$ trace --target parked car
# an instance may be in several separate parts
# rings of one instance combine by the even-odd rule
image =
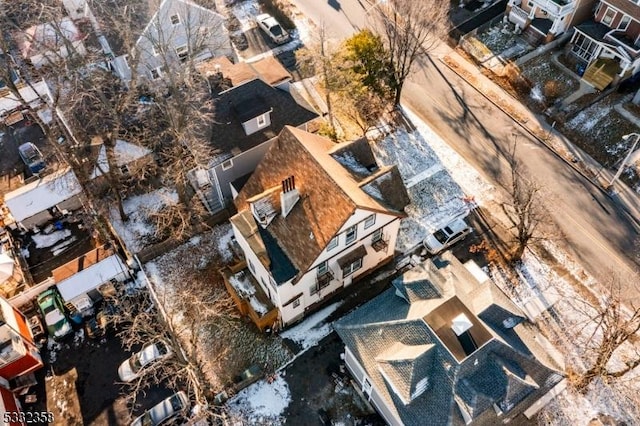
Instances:
[[[269,37],[272,41],[278,44],[282,44],[286,42],[289,38],[289,34],[285,31],[275,18],[268,14],[261,14],[255,17],[258,25]]]
[[[145,345],[142,349],[123,362],[118,369],[118,374],[121,381],[126,382],[130,382],[136,379],[141,374],[142,370],[150,365],[172,356],[172,350],[165,341],[161,340],[156,342]]]
[[[472,228],[462,218],[458,218],[444,227],[427,236],[423,242],[423,244],[429,253],[436,254],[455,244],[465,238],[468,234],[472,232]]]
[[[157,426],[179,414],[185,412],[189,406],[189,401],[186,395],[183,391],[180,391],[156,405],[134,420],[131,424],[131,426]]]
[[[28,142],[23,144],[18,147],[19,154],[21,158],[25,164],[33,174],[39,174],[45,167],[45,163],[44,158],[42,154],[36,146],[36,145],[30,142]]]
[[[73,330],[64,313],[64,307],[61,299],[57,292],[53,287],[40,294],[37,298],[37,304],[45,319],[45,323],[49,334],[55,339],[61,338],[68,334]]]

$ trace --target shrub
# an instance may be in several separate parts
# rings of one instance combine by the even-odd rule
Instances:
[[[547,80],[544,84],[543,89],[543,93],[546,98],[553,101],[559,97],[561,93],[561,87],[559,82],[555,80]]]

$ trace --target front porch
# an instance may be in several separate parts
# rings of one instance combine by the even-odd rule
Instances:
[[[240,263],[224,268],[220,271],[223,277],[226,288],[241,314],[250,318],[260,331],[264,331],[275,326],[279,317],[279,312],[250,272],[247,267],[246,261],[241,261]]]

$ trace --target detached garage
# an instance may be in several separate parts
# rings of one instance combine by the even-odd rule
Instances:
[[[69,302],[73,304],[80,310],[84,307],[83,302],[86,298],[87,293],[97,288],[101,285],[111,280],[124,281],[129,278],[128,268],[118,255],[114,254],[84,269],[57,283],[58,290],[65,302]]]

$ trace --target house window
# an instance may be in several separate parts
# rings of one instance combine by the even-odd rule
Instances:
[[[356,240],[357,236],[357,225],[351,226],[353,227],[348,228],[345,234],[346,235],[345,242],[347,245],[352,243]]]
[[[328,269],[328,263],[329,262],[325,261],[321,263],[320,263],[317,268],[317,272],[318,276],[320,276],[327,273]]]
[[[180,24],[180,18],[178,14],[175,14],[170,17],[172,25],[176,25]]]
[[[255,274],[256,270],[255,272],[255,267],[251,261],[251,260],[248,259],[248,264],[250,269],[253,274]]]
[[[627,15],[624,15],[621,19],[618,25],[618,29],[621,30],[626,30],[628,27],[630,23],[631,18]]]
[[[127,175],[131,172],[130,171],[127,165],[124,165],[120,167],[120,171],[123,175]]]
[[[330,240],[327,246],[327,251],[329,251],[336,247],[338,244],[338,235]]]
[[[609,9],[608,8],[602,19],[602,23],[603,23],[609,26],[613,20],[616,14],[615,10]]]
[[[233,167],[233,161],[234,160],[230,159],[225,161],[222,163],[222,168],[223,170],[227,170]]]
[[[292,305],[294,309],[299,307],[300,305],[300,297],[299,297],[295,300],[294,300]]]
[[[350,275],[361,268],[362,266],[362,258],[358,258],[350,264],[344,267],[343,270],[343,277],[346,277]]]
[[[267,121],[266,120],[266,114],[263,114],[257,117],[257,123],[258,127],[262,127],[266,126]]]
[[[188,58],[189,51],[187,45],[183,45],[176,48],[176,53],[180,61],[184,63]]]
[[[370,227],[375,224],[375,214],[372,214],[365,219],[364,224],[364,228],[366,229]]]
[[[151,72],[151,76],[153,80],[156,80],[160,78],[162,74],[161,73],[161,67],[157,67],[159,68],[152,69]]]
[[[378,241],[382,240],[383,230],[381,227],[380,229],[377,229],[372,235],[371,243],[375,243]]]

